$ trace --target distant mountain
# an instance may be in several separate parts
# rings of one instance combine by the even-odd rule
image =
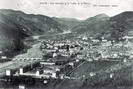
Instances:
[[[86,20],[82,22],[78,25],[72,28],[72,31],[76,34],[85,34],[89,36],[96,36],[100,33],[103,33],[108,31],[109,25],[109,21],[110,17],[104,14],[102,14],[89,18]]]
[[[72,18],[59,18],[53,17],[54,20],[63,25],[67,27],[65,28],[68,28],[70,30],[74,27],[78,25],[83,21]]]
[[[8,10],[2,9],[1,11],[0,9],[0,13],[1,13],[12,20],[15,24],[17,24],[23,28],[24,28],[24,32],[25,30],[28,34],[32,35],[41,34],[58,33],[62,32],[62,29],[64,29],[64,26],[63,26],[51,18],[43,15],[36,15],[30,14],[26,14],[20,11]]]
[[[85,35],[95,37],[97,38],[103,36],[108,39],[114,40],[112,39],[119,41],[123,36],[128,35],[133,36],[133,12],[131,11],[126,11],[128,12],[124,12],[112,17],[110,17],[104,14],[97,15],[93,17],[89,18],[86,20],[82,22],[78,25],[72,28],[73,30],[72,29],[73,33],[75,33],[77,35]]]
[[[54,18],[56,17],[51,18],[47,16],[41,15],[27,14],[20,11],[16,11],[7,9],[1,9],[0,12],[0,50],[2,50],[9,53],[19,52],[21,50],[25,48],[24,42],[23,42],[25,38],[30,37],[42,35],[52,35],[54,39],[61,38],[63,39],[72,38],[76,36],[83,35],[92,36],[97,38],[103,36],[107,38],[112,39],[119,40],[122,36],[127,35],[133,35],[133,12],[127,11],[129,12],[124,12],[120,14],[113,17],[110,17],[105,14],[100,14],[93,17],[89,18],[85,20],[80,21],[75,19],[69,18]],[[63,33],[70,31],[72,33],[65,34]],[[56,35],[59,33],[61,33],[60,35]]]
[[[1,9],[0,12],[0,50],[9,51],[16,51],[14,52],[22,50],[24,48],[23,39],[26,37],[30,37],[28,36],[47,34],[48,36],[48,34],[52,35],[53,34],[62,33],[64,28],[64,26],[63,26],[51,18],[50,18],[46,16],[40,15],[26,14],[20,11],[17,11],[5,9]]]

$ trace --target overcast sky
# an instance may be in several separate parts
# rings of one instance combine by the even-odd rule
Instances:
[[[27,13],[37,14],[41,14],[53,17],[64,17],[70,18],[85,19],[94,16],[98,14],[104,13],[110,16],[112,16],[120,13],[126,11],[133,11],[133,0],[0,0],[0,8],[3,9],[12,9],[19,10],[23,11]],[[90,5],[71,5],[73,4],[65,5],[54,5],[44,4],[44,2],[50,3],[51,2],[70,2],[68,3],[75,2],[83,2],[90,3]],[[114,7],[111,6],[107,7],[98,7],[100,6],[95,7],[93,6],[94,4],[101,5],[118,5]]]

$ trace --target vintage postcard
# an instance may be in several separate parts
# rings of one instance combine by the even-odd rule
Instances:
[[[133,0],[0,0],[0,89],[133,89]]]

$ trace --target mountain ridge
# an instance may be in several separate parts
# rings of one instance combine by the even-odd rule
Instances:
[[[24,49],[24,44],[23,42],[26,37],[34,36],[34,35],[51,34],[61,33],[64,31],[61,29],[65,29],[62,25],[50,18],[46,16],[40,15],[26,14],[20,11],[16,11],[12,10],[1,9],[0,12],[0,37],[1,35],[0,42],[0,51],[1,49],[4,53],[5,52],[10,55],[10,53],[17,52],[18,52]]]
[[[85,20],[77,20],[73,18],[61,18],[51,17],[53,18],[43,15],[41,15],[27,14],[21,11],[16,11],[8,9],[0,9],[0,50],[14,51],[19,51],[23,49],[24,49],[24,42],[23,42],[25,38],[36,35],[51,35],[55,34],[62,33],[65,31],[69,31],[72,33],[68,33],[74,36],[85,35],[89,37],[90,36],[100,38],[98,37],[104,36],[110,39],[113,39],[118,40],[125,35],[128,35],[129,31],[133,31],[133,12],[131,11],[124,12],[112,17],[107,16],[109,15],[104,14],[100,14],[93,17],[91,17]],[[66,38],[68,37],[63,37]]]

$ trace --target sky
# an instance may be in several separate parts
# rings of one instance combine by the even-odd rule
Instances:
[[[46,15],[52,17],[69,18],[74,18],[79,19],[81,20],[86,19],[90,17],[95,16],[95,15],[104,13],[110,16],[113,16],[117,14],[121,13],[125,11],[133,11],[133,0],[0,0],[0,9],[9,9],[20,10],[26,13],[31,14],[41,14]],[[72,4],[75,2],[77,4]],[[50,4],[50,3],[54,3],[55,4]],[[63,3],[67,3],[66,5]],[[59,4],[62,3],[64,4]]]

